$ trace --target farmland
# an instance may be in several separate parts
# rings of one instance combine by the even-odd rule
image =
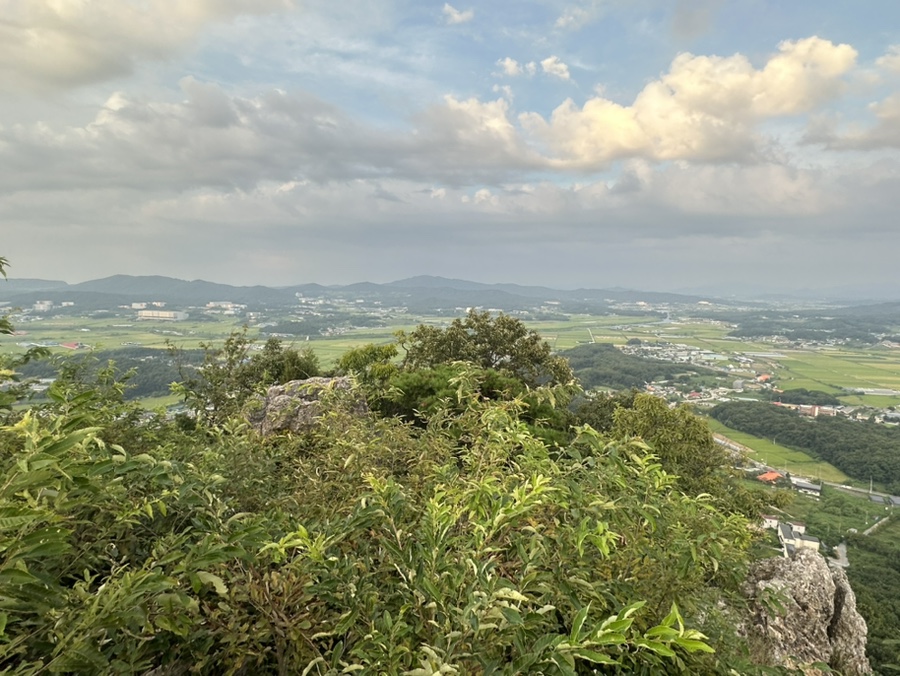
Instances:
[[[679,343],[729,356],[739,353],[776,354],[780,356],[758,358],[759,368],[768,368],[777,377],[782,388],[804,388],[836,393],[845,388],[900,390],[900,351],[881,348],[837,348],[801,349],[777,347],[762,341],[737,341],[726,337],[727,328],[716,323],[681,321],[661,323],[654,317],[611,315],[572,315],[565,321],[538,321],[525,323],[541,333],[554,349],[563,350],[583,343],[600,342],[623,344],[630,339]],[[163,348],[170,343],[185,349],[197,348],[202,343],[215,343],[242,326],[241,318],[216,316],[204,317],[204,321],[165,322],[137,321],[129,317],[95,318],[62,316],[43,318],[18,324],[20,335],[0,338],[0,353],[21,352],[20,343],[82,343],[96,349],[113,349],[125,345]],[[324,364],[330,364],[347,349],[369,342],[387,342],[398,329],[408,330],[421,323],[444,325],[450,321],[447,317],[401,314],[386,319],[384,326],[349,329],[335,336],[304,336],[301,342],[315,350]],[[859,395],[843,394],[842,399],[849,404],[888,406],[900,404],[900,396]],[[251,325],[248,331],[252,337],[260,337],[261,330]],[[66,352],[63,347],[53,351]]]
[[[828,463],[817,460],[805,453],[774,443],[770,440],[760,438],[734,430],[711,418],[704,418],[712,431],[723,435],[755,451],[754,455],[751,459],[779,470],[810,478],[816,478],[826,481],[838,483],[851,483],[846,474]]]

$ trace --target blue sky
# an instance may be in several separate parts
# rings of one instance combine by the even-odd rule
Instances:
[[[726,0],[553,0],[476,2],[221,0],[0,0],[0,254],[10,259],[13,276],[80,280],[118,273],[157,274],[243,284],[380,282],[420,274],[561,286],[626,286],[646,289],[832,287],[859,286],[900,297],[896,260],[900,245],[900,6],[893,2]]]

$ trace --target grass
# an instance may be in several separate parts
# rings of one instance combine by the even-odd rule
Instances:
[[[138,400],[142,407],[148,410],[155,410],[159,408],[164,408],[181,402],[181,397],[174,394],[154,397],[148,397]]]
[[[826,486],[819,501],[798,494],[794,502],[784,510],[792,519],[806,523],[811,534],[820,538],[831,536],[830,539],[838,539],[850,529],[856,529],[860,534],[886,515],[885,507],[873,503],[864,495],[851,494]]]
[[[712,430],[756,451],[753,459],[762,462],[768,466],[800,476],[838,483],[851,483],[850,478],[839,469],[828,463],[814,458],[804,452],[791,449],[768,440],[734,430],[711,418],[706,418],[707,423]]]

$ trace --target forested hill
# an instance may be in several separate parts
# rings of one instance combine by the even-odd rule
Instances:
[[[678,374],[708,375],[713,373],[708,369],[688,364],[680,364],[625,354],[613,345],[606,343],[580,345],[560,353],[569,363],[584,388],[589,389],[596,387],[615,389],[643,388],[649,382],[674,379]]]
[[[800,449],[837,467],[853,478],[867,482],[872,479],[883,484],[889,492],[900,493],[900,427],[892,427],[861,421],[855,421],[841,416],[809,418],[789,409],[762,402],[732,402],[718,405],[710,411],[710,415],[727,426],[742,432],[769,439],[777,438],[779,444]]]
[[[74,284],[36,280],[21,280],[17,283],[0,283],[0,298],[25,307],[39,300],[69,301],[92,300],[98,295],[109,295],[112,306],[127,301],[163,301],[175,305],[195,305],[224,300],[251,305],[282,306],[295,304],[297,294],[309,298],[378,300],[386,306],[405,307],[413,312],[448,311],[457,314],[460,308],[475,307],[494,308],[508,311],[539,307],[546,302],[553,302],[559,310],[571,312],[604,312],[611,303],[634,303],[640,301],[652,303],[695,304],[701,297],[620,289],[588,289],[566,290],[510,284],[492,284],[424,276],[383,284],[365,282],[341,286],[306,284],[275,288],[260,286],[237,286],[200,280],[188,281],[159,276],[116,275],[111,277]]]

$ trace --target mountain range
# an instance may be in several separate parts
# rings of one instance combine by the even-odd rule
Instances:
[[[62,281],[33,279],[12,279],[0,284],[0,300],[25,307],[39,300],[71,301],[82,307],[106,307],[141,301],[162,301],[174,306],[201,305],[211,301],[229,301],[256,307],[268,307],[295,304],[298,295],[309,298],[360,298],[379,301],[388,305],[403,305],[414,311],[473,306],[489,307],[510,310],[530,308],[540,303],[557,302],[563,311],[595,310],[613,303],[635,302],[685,304],[694,303],[709,297],[666,293],[636,291],[622,288],[561,290],[538,286],[523,286],[515,284],[491,284],[429,276],[422,276],[381,284],[365,282],[341,286],[306,284],[287,287],[235,286],[197,280],[189,281],[160,276],[115,276],[73,284]]]

